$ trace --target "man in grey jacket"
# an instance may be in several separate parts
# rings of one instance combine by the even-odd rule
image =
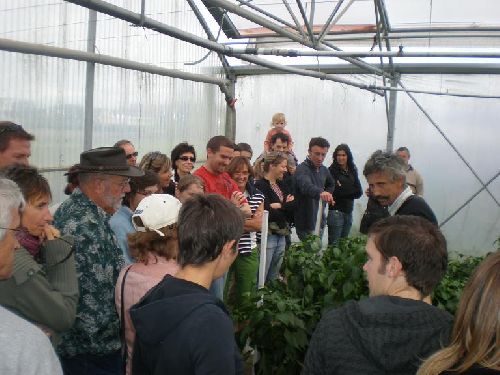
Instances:
[[[328,169],[322,164],[328,152],[330,145],[328,141],[321,137],[315,137],[310,140],[309,144],[308,155],[305,161],[298,166],[294,175],[296,187],[295,196],[295,221],[296,231],[299,239],[303,241],[309,235],[314,233],[317,219],[320,200],[326,203],[334,204],[332,193],[333,193],[335,183]],[[323,216],[319,236],[322,237],[324,226],[326,221]]]

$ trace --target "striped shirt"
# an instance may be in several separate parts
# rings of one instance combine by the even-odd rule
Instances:
[[[240,254],[250,254],[253,248],[257,247],[257,239],[256,232],[245,232],[241,237],[238,243],[238,249]],[[245,191],[245,195],[247,199],[253,215],[258,207],[263,203],[264,199],[264,195],[260,191],[256,191],[253,195],[249,196],[247,191]]]

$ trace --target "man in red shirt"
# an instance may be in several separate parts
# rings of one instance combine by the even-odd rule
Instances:
[[[231,140],[224,136],[214,136],[207,142],[207,159],[204,165],[195,171],[194,174],[203,180],[205,188],[205,193],[211,193],[220,194],[237,206],[244,213],[245,217],[251,217],[251,210],[247,200],[243,193],[240,192],[236,184],[225,170],[232,160],[234,151],[234,144]],[[222,300],[225,280],[225,275],[212,282],[210,290],[215,296]]]
[[[241,209],[245,216],[251,216],[251,211],[244,194],[240,192],[236,184],[225,170],[233,158],[234,147],[234,143],[225,136],[214,136],[207,142],[207,160],[204,165],[193,173],[204,181],[205,193],[212,193],[219,194],[232,201],[235,205]]]

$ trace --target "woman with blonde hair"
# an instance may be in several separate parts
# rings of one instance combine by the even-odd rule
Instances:
[[[122,269],[118,278],[115,289],[115,304],[120,317],[123,344],[126,348],[127,359],[126,368],[126,373],[131,374],[131,362],[135,336],[135,329],[130,318],[129,309],[135,304],[153,287],[157,284],[167,275],[174,275],[179,269],[177,261],[178,249],[178,243],[177,220],[181,204],[176,198],[166,194],[153,194],[142,199],[132,217],[132,222],[137,232],[128,235],[128,243],[130,252],[136,263]]]
[[[170,158],[165,154],[158,151],[150,152],[144,155],[139,164],[139,168],[144,171],[151,171],[157,174],[160,181],[159,187],[164,194],[169,194],[175,197],[175,183],[171,180],[172,176],[172,163]]]
[[[466,374],[470,375],[483,374],[500,374],[500,251],[488,256],[476,269],[464,289],[457,311],[450,345],[436,353],[423,363],[416,375],[453,374]]]

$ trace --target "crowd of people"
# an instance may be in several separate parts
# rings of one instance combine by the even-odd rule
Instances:
[[[233,333],[245,322],[232,322],[227,309],[247,303],[259,277],[259,251],[267,254],[262,277],[268,285],[280,277],[280,268],[294,229],[301,241],[328,228],[328,245],[337,246],[341,238],[350,234],[354,201],[363,194],[350,146],[341,143],[334,149],[332,165],[324,166],[331,144],[322,137],[311,138],[305,160],[298,164],[284,114],[276,113],[264,144],[264,151],[252,164],[253,150],[247,143],[236,144],[224,136],[216,136],[207,141],[205,163],[195,171],[196,148],[185,142],[176,145],[169,155],[159,151],[146,152],[142,158],[129,139],[82,152],[78,163],[67,170],[66,200],[52,206],[52,193],[46,178],[30,162],[32,135],[15,123],[0,121],[0,343],[0,373],[13,374],[243,374],[243,361]],[[471,277],[453,325],[453,316],[431,305],[430,294],[446,272],[448,257],[445,238],[437,226],[436,216],[423,198],[423,179],[408,162],[411,153],[405,146],[394,152],[375,151],[363,166],[369,200],[359,227],[368,235],[365,270],[371,297],[326,312],[313,334],[304,365],[303,374],[446,374],[450,373],[491,374],[500,372],[499,329],[500,288],[499,253],[488,256]],[[269,211],[266,247],[261,249],[264,210]]]

